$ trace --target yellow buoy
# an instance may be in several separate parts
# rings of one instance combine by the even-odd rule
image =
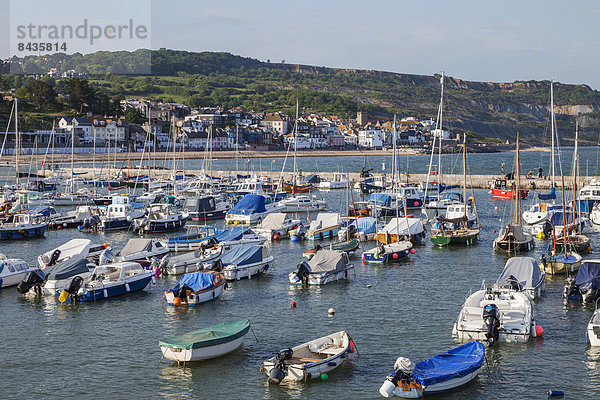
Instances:
[[[65,290],[63,290],[60,295],[59,298],[59,302],[63,303],[66,302],[69,296],[69,293]]]
[[[235,220],[234,223],[234,225],[238,225],[239,223],[239,221]]]
[[[537,236],[540,239],[545,239],[546,237],[543,231],[540,231]]]

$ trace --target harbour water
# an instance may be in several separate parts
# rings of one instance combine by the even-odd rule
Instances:
[[[378,389],[398,356],[406,356],[416,362],[457,346],[451,335],[452,326],[468,293],[497,278],[507,259],[492,252],[492,243],[501,218],[510,214],[511,203],[488,198],[487,190],[474,191],[483,227],[479,243],[471,247],[435,248],[428,241],[404,262],[384,266],[363,265],[359,256],[353,259],[358,275],[351,281],[302,290],[288,285],[287,276],[302,259],[302,251],[312,245],[283,240],[270,245],[275,260],[267,273],[258,279],[235,281],[219,300],[195,308],[169,307],[162,300],[162,292],[176,284],[177,278],[162,279],[138,293],[108,301],[60,306],[55,298],[36,299],[20,296],[14,288],[0,290],[2,349],[2,398],[81,398],[256,399],[380,399]],[[600,399],[600,351],[586,347],[585,330],[594,306],[564,303],[561,296],[564,279],[551,279],[545,296],[534,304],[536,322],[545,329],[544,337],[521,344],[500,343],[487,352],[487,361],[479,377],[460,391],[436,397],[452,399],[542,399],[548,389],[563,390],[569,399]],[[323,381],[271,386],[258,374],[261,362],[274,352],[345,328],[357,344],[358,354]],[[158,339],[222,322],[228,322],[249,318],[258,341],[249,333],[242,348],[220,359],[179,367],[161,359]],[[120,249],[132,235],[128,233],[82,233],[72,229],[46,232],[46,238],[1,243],[0,252],[35,264],[38,255],[78,236]],[[334,159],[298,158],[299,166],[308,171],[361,171],[363,157]],[[512,153],[470,155],[470,167],[480,173],[498,173],[501,161],[512,165]],[[345,213],[345,191],[321,192],[331,210]],[[524,153],[522,169],[534,168],[549,159],[547,153]],[[588,164],[590,175],[596,174],[596,148],[583,151],[581,170]],[[426,172],[427,156],[409,157],[410,172]],[[214,161],[214,169],[234,169],[234,161]],[[536,239],[535,258],[544,253],[548,242]],[[588,231],[593,247],[600,246],[599,230]],[[269,170],[265,159],[250,162],[259,170]],[[380,172],[382,160],[368,159],[368,164]],[[447,161],[458,160],[457,155],[444,155]],[[566,174],[570,159],[562,157]],[[460,162],[454,161],[455,173],[460,173]],[[329,307],[336,310],[335,316],[327,316]],[[292,301],[297,302],[297,309],[289,308]]]
[[[193,308],[167,306],[162,300],[162,291],[176,284],[177,278],[161,279],[141,292],[107,301],[60,306],[55,298],[34,299],[19,296],[14,288],[0,290],[2,346],[2,398],[74,398],[243,399],[379,399],[378,389],[398,356],[406,356],[415,362],[447,350],[457,345],[451,335],[452,326],[469,291],[478,289],[484,279],[489,282],[497,278],[507,258],[492,252],[493,230],[500,226],[499,219],[510,212],[510,202],[488,199],[486,190],[477,190],[475,194],[484,228],[478,244],[467,248],[435,248],[428,242],[404,262],[384,266],[362,265],[359,257],[352,259],[358,271],[356,278],[346,283],[335,283],[319,288],[302,289],[288,286],[287,276],[302,259],[302,251],[310,245],[283,240],[270,246],[275,259],[268,273],[256,279],[233,282],[219,300]],[[568,399],[600,399],[600,351],[586,347],[585,329],[594,307],[563,303],[561,296],[563,279],[548,280],[548,290],[543,298],[535,303],[535,321],[545,329],[544,337],[521,344],[500,343],[487,352],[486,362],[479,377],[460,391],[433,398],[462,399],[543,399],[548,389],[564,390]],[[258,374],[261,362],[274,352],[344,329],[350,333],[359,348],[353,360],[331,373],[328,380],[271,386]],[[192,363],[183,368],[161,360],[158,339],[222,322],[229,322],[249,318],[259,342],[250,333],[244,340],[243,347],[224,357],[202,363]],[[89,238],[98,243],[108,242],[117,250],[132,236],[126,233],[87,234],[72,230],[48,231],[44,239],[2,243],[0,252],[35,264],[37,255],[75,237]],[[333,211],[344,211],[345,191],[322,193]],[[535,257],[544,252],[548,242],[536,239]],[[600,244],[600,233],[591,230],[592,246]],[[335,316],[327,316],[329,307],[336,310]],[[297,309],[289,308],[292,301],[297,303]]]

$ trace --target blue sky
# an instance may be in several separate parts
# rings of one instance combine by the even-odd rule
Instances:
[[[428,75],[444,70],[448,75],[474,81],[510,82],[517,80],[542,80],[554,77],[561,82],[586,84],[600,90],[600,2],[589,0],[574,1],[538,0],[490,2],[486,1],[407,1],[403,0],[345,1],[314,0],[292,1],[246,1],[232,0],[221,2],[201,0],[152,1],[152,46],[195,51],[222,51],[274,62],[300,63],[323,66],[381,70]],[[2,12],[0,19],[0,57],[8,57],[9,12]],[[102,2],[80,2],[81,14],[92,13]],[[0,0],[1,9],[8,10],[9,0]],[[45,4],[60,5],[59,0]]]

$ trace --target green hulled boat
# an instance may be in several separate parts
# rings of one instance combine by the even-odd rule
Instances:
[[[439,231],[431,235],[430,239],[435,245],[443,247],[453,245],[471,245],[477,242],[480,231],[479,229],[457,229],[459,230],[445,231]]]

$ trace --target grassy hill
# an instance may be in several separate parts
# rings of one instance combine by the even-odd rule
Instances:
[[[183,102],[193,106],[222,106],[226,108],[240,106],[248,110],[265,111],[283,110],[292,114],[297,98],[304,112],[316,112],[348,118],[354,117],[357,111],[365,111],[375,118],[389,118],[395,113],[401,116],[414,116],[418,118],[435,118],[440,96],[440,76],[424,76],[367,70],[339,69],[302,65],[264,62],[227,53],[203,52],[199,53],[161,49],[156,51],[139,50],[135,52],[99,52],[87,55],[76,54],[72,55],[59,54],[21,59],[25,73],[43,73],[53,66],[64,72],[71,69],[91,74],[89,80],[99,90],[111,96],[140,97],[164,101]],[[471,82],[447,77],[446,82],[445,120],[449,129],[468,130],[482,137],[504,139],[512,139],[518,129],[526,141],[537,144],[548,132],[550,81],[536,81],[504,83]],[[557,119],[561,137],[573,137],[575,116],[581,113],[582,137],[595,144],[600,130],[600,93],[584,85],[569,85],[556,83],[554,89]],[[151,59],[152,76],[126,75]],[[61,81],[57,80],[57,92],[61,92]],[[111,74],[99,73],[107,70],[106,65]]]

